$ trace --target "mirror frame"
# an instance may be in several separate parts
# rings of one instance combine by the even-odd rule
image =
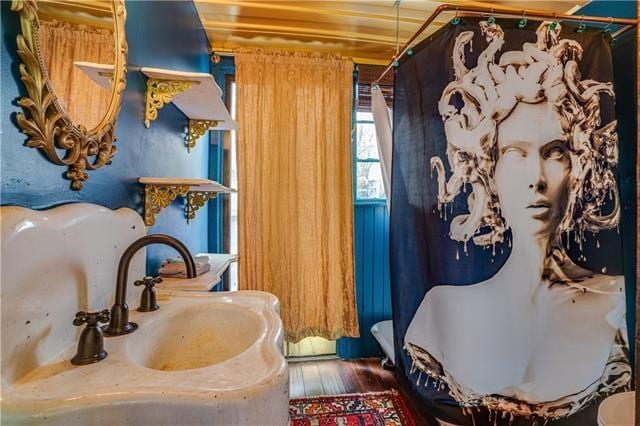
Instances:
[[[22,61],[19,67],[19,72],[28,96],[20,98],[17,103],[22,107],[25,113],[17,113],[16,118],[19,126],[28,139],[25,146],[38,149],[53,163],[68,167],[65,177],[71,181],[71,189],[80,191],[89,176],[85,171],[94,170],[110,163],[117,150],[114,145],[116,121],[121,106],[122,94],[126,85],[126,65],[127,45],[125,35],[126,10],[124,0],[112,0],[112,7],[114,14],[115,59],[111,98],[105,115],[95,129],[87,129],[82,124],[74,123],[59,103],[48,74],[38,42],[38,32],[39,26],[37,0],[12,0],[11,9],[20,15],[21,34],[17,36],[17,52]]]

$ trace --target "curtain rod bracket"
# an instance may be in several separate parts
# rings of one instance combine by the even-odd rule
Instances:
[[[583,15],[580,20],[578,25],[575,31],[578,33],[584,32],[586,28],[586,24],[584,22],[584,15]]]

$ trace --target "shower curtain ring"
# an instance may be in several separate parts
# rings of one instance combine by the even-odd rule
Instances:
[[[456,25],[458,25],[461,21],[461,20],[458,16],[458,7],[457,5],[455,10],[455,14],[454,18],[451,20],[451,24],[455,26]]]
[[[586,28],[586,24],[584,22],[584,15],[582,15],[578,25],[575,31],[578,33],[579,33],[583,32]]]
[[[487,18],[487,22],[489,26],[493,26],[495,24],[496,18],[493,16],[494,10],[495,9],[491,8],[490,13],[490,15],[488,19]]]
[[[526,13],[524,9],[522,11],[522,17],[520,21],[518,23],[518,28],[522,29],[526,27],[527,24]]]
[[[609,34],[610,32],[610,26],[611,26],[613,22],[613,18],[612,17],[608,17],[609,21],[606,25],[603,31],[603,35]]]

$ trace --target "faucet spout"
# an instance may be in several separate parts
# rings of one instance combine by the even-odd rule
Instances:
[[[184,260],[188,278],[195,278],[196,274],[196,269],[195,262],[192,255],[184,244],[178,240],[170,236],[162,234],[155,234],[145,236],[135,241],[125,250],[119,262],[116,285],[115,302],[110,311],[110,321],[104,330],[104,334],[109,337],[131,333],[137,329],[137,324],[128,321],[128,316],[129,310],[126,301],[128,274],[129,266],[134,255],[142,248],[152,244],[163,244],[174,248]]]

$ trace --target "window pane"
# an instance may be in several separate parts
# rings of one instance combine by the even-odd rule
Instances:
[[[380,164],[379,162],[357,162],[357,183],[356,187],[357,195],[356,194],[357,199],[384,199],[385,195]]]
[[[377,141],[375,133],[375,127],[373,123],[357,123],[357,159],[378,159],[378,152]]]

